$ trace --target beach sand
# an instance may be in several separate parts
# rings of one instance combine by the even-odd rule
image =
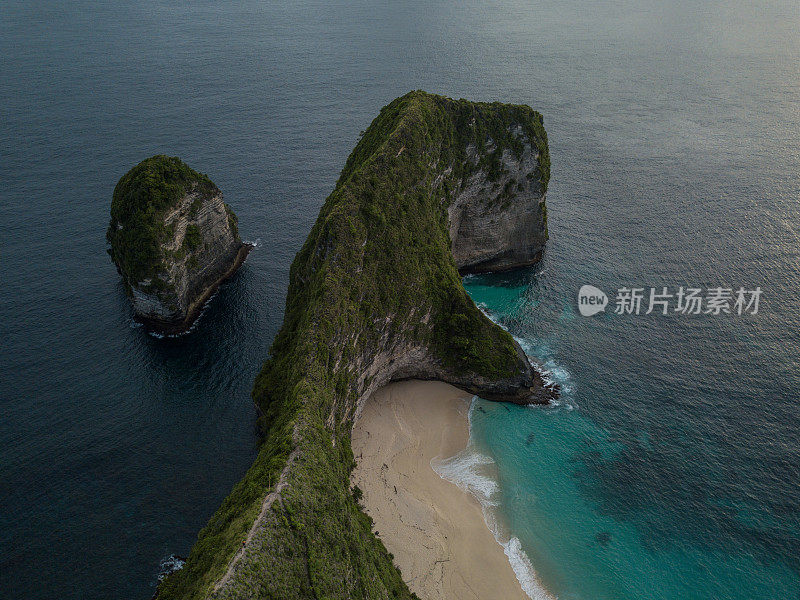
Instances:
[[[363,490],[363,504],[375,523],[375,529],[395,560],[409,588],[423,600],[528,600],[515,576],[502,547],[497,542],[485,523],[481,507],[476,499],[453,484],[440,478],[430,465],[433,458],[449,458],[465,448],[469,437],[467,417],[471,395],[442,382],[408,381],[387,385],[368,400],[353,432],[352,445],[358,465],[353,474],[353,482]]]

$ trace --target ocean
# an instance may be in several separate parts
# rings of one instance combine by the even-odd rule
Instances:
[[[473,450],[490,462],[496,486],[491,512],[517,560],[524,555],[540,584],[561,598],[800,598],[800,372],[800,252],[800,35],[797,2],[523,2],[255,2],[6,1],[0,5],[0,340],[0,598],[146,598],[152,596],[163,561],[187,554],[200,529],[250,464],[256,450],[255,411],[248,393],[283,316],[288,269],[354,144],[382,106],[413,88],[473,100],[527,103],[544,114],[554,169],[547,197],[550,238],[543,262],[535,269],[466,279],[472,298],[513,334],[563,389],[559,406],[520,409],[476,400],[471,413]],[[178,156],[216,182],[239,217],[241,236],[258,244],[239,273],[220,289],[192,333],[178,338],[155,338],[134,324],[121,282],[104,249],[111,196],[116,181],[137,162],[158,152]],[[621,287],[763,288],[757,315],[615,315],[613,294]],[[589,318],[577,313],[577,291],[588,283],[610,295],[609,310]]]

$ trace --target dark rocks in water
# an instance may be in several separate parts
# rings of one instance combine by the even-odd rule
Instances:
[[[168,575],[178,570],[184,566],[186,558],[173,554],[162,560],[159,566],[160,567],[158,579],[161,580]]]
[[[604,548],[608,546],[611,540],[612,535],[608,532],[599,532],[595,537],[596,541],[598,542],[600,546],[604,547]]]
[[[222,198],[222,194],[209,178],[193,170],[176,157],[155,156],[141,162],[121,178],[114,191],[107,240],[110,244],[109,253],[123,279],[137,319],[160,333],[177,333],[189,328],[204,304],[221,282],[233,274],[246,258],[251,246],[242,242],[239,236],[236,216]]]
[[[187,558],[173,554],[162,560],[159,566],[158,581],[161,582],[164,578],[181,569],[185,564]],[[155,593],[150,600],[157,600],[159,594],[157,589]]]
[[[536,433],[530,432],[526,439],[526,446],[530,446],[535,440],[536,435],[534,434]]]

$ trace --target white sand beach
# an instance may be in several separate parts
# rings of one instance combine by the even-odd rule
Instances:
[[[367,403],[353,431],[352,444],[358,465],[353,474],[353,482],[363,490],[363,505],[375,522],[375,529],[395,560],[411,590],[424,600],[528,600],[517,579],[503,550],[486,525],[479,501],[455,485],[441,478],[431,467],[431,459],[451,457],[466,447],[469,436],[467,417],[471,395],[447,384],[439,382],[407,381],[392,384],[377,392]]]

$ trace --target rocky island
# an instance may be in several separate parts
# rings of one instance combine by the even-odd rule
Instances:
[[[155,330],[164,333],[176,333],[186,330],[197,316],[203,305],[223,280],[232,275],[245,259],[251,247],[240,240],[236,215],[223,200],[221,192],[208,177],[193,170],[178,158],[158,155],[142,161],[121,178],[114,190],[107,238],[111,257],[123,279],[126,291],[132,302],[136,318]]]
[[[441,380],[488,399],[525,403],[545,403],[554,395],[511,336],[481,313],[464,289],[459,273],[508,268],[537,261],[547,237],[545,197],[551,166],[542,116],[527,106],[457,100],[414,91],[385,106],[357,144],[291,268],[284,321],[254,386],[253,398],[260,410],[263,439],[255,462],[200,533],[184,567],[161,582],[157,596],[163,599],[235,598],[334,598],[343,599],[414,598],[361,506],[348,478],[355,464],[350,438],[353,425],[369,396],[390,382],[412,378]]]

